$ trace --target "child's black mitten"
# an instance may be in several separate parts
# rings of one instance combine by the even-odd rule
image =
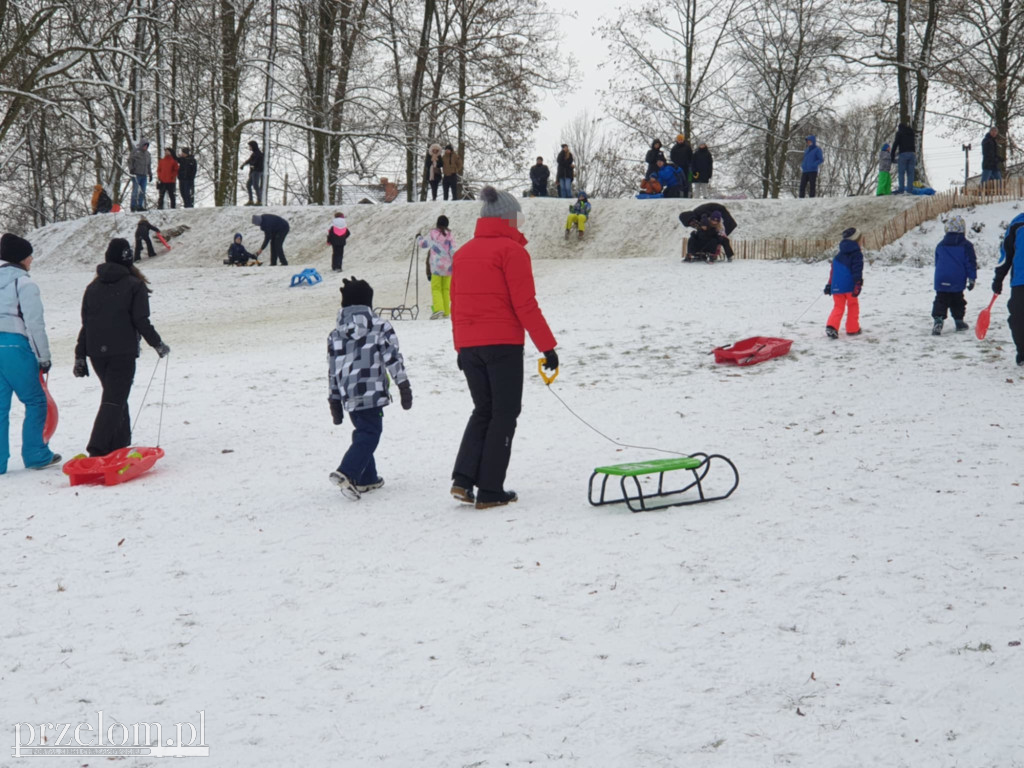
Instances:
[[[341,401],[333,398],[329,398],[330,409],[334,425],[339,425],[343,423],[344,419],[344,410]]]

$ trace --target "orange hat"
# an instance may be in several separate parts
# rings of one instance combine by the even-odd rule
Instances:
[[[678,134],[676,137],[676,142],[681,143],[685,140],[685,136],[682,134]]]

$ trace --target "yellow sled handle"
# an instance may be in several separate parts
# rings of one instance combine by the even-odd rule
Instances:
[[[549,375],[545,373],[543,366],[546,361],[545,356],[538,359],[538,373],[546,385],[550,385],[557,377],[560,369],[557,368]]]

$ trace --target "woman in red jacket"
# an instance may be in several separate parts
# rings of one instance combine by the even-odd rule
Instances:
[[[179,170],[179,164],[176,158],[174,151],[171,147],[166,147],[164,156],[159,160],[157,169],[159,194],[158,203],[158,209],[164,209],[164,195],[168,196],[171,210],[176,207],[176,192],[175,188]]]
[[[518,229],[521,207],[512,195],[485,186],[480,192],[483,204],[474,237],[455,253],[450,291],[453,334],[459,368],[463,370],[474,404],[453,469],[451,495],[480,509],[507,505],[518,500],[515,492],[503,489],[522,398],[525,331],[545,357],[545,369],[557,370],[556,341],[537,303],[530,257],[525,247],[527,241]]]

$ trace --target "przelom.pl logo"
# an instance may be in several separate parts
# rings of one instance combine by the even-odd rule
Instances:
[[[60,756],[87,756],[209,757],[210,749],[205,740],[205,710],[198,712],[198,723],[180,722],[165,730],[160,723],[143,722],[127,724],[116,721],[104,723],[104,711],[96,711],[95,727],[91,722],[69,723],[14,723],[13,757]]]

